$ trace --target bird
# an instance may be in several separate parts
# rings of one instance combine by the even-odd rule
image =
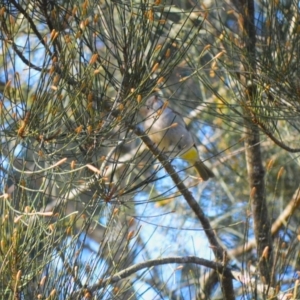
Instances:
[[[156,94],[149,97],[141,107],[140,106],[139,112],[143,120],[143,126],[145,132],[153,142],[157,145],[158,149],[173,158],[178,157],[182,158],[190,164],[194,166],[200,177],[203,181],[207,181],[210,178],[214,177],[214,173],[201,161],[194,140],[193,136],[187,127],[182,116],[177,112],[169,107],[167,102],[165,102]]]

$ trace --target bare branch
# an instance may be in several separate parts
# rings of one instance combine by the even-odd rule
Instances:
[[[81,290],[73,292],[68,299],[75,299],[80,296],[81,293],[88,292],[92,293],[100,289],[105,286],[116,283],[122,279],[126,278],[139,271],[143,269],[147,269],[155,266],[169,264],[173,263],[182,264],[194,264],[210,268],[216,271],[221,274],[226,278],[231,280],[236,278],[231,274],[231,270],[228,268],[223,266],[223,264],[204,259],[194,256],[188,256],[186,257],[170,257],[158,259],[150,260],[134,265],[115,274],[107,278],[101,279],[100,278],[99,283],[85,288]]]

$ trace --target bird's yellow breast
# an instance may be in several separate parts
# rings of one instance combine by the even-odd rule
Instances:
[[[195,147],[191,147],[189,150],[180,155],[181,158],[187,161],[192,164],[193,164],[197,161],[199,160],[197,149]]]

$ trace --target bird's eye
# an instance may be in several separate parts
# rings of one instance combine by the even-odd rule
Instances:
[[[150,108],[148,105],[147,107],[148,111]]]

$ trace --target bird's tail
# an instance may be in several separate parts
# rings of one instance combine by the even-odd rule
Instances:
[[[194,166],[197,171],[199,175],[202,179],[203,181],[207,181],[210,178],[214,177],[214,173],[201,161],[200,160],[195,162]]]

